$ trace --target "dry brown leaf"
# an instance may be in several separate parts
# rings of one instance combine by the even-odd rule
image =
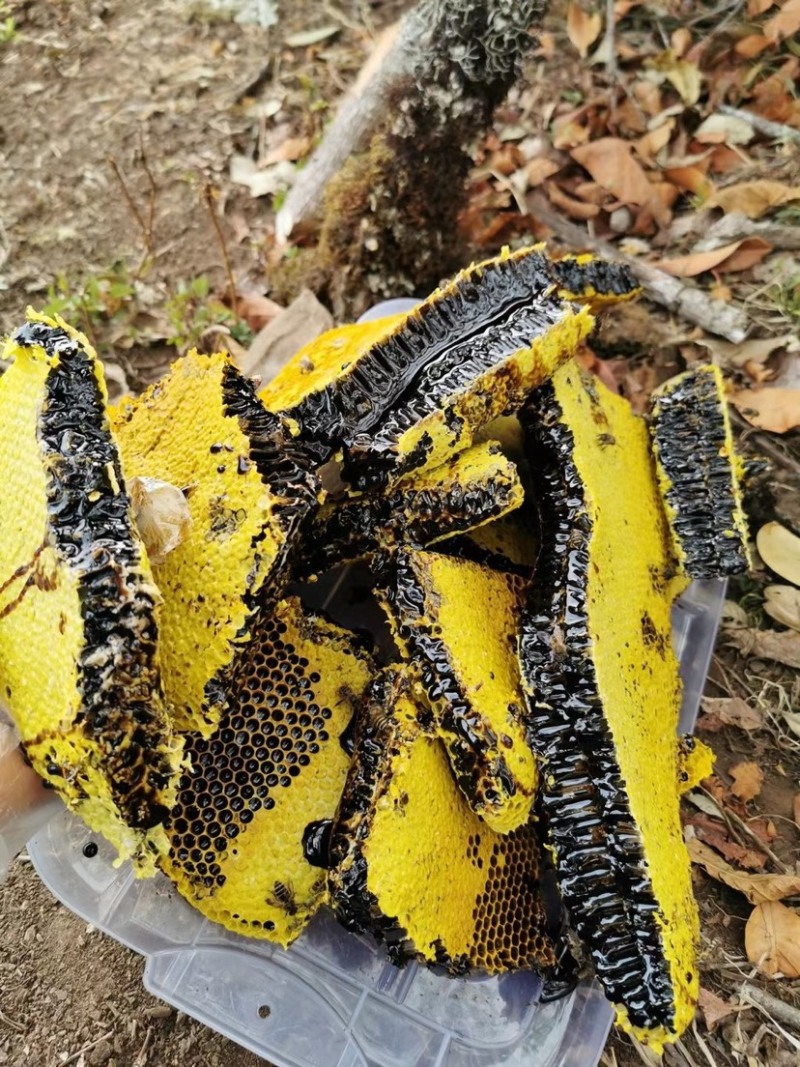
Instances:
[[[239,318],[243,319],[254,332],[258,332],[284,310],[282,306],[263,295],[256,293],[237,294],[236,311]]]
[[[546,187],[546,192],[551,203],[560,208],[572,218],[586,220],[597,216],[601,210],[598,205],[575,199],[569,196],[553,182],[547,182]]]
[[[632,91],[634,98],[641,107],[652,119],[661,113],[663,109],[660,89],[654,82],[644,79],[640,79],[633,84]]]
[[[747,34],[739,40],[734,47],[734,51],[745,59],[750,59],[755,57],[768,48],[772,46],[772,42],[761,33]]]
[[[747,0],[747,14],[752,18],[756,18],[770,9],[774,4],[776,0]]]
[[[800,0],[789,0],[781,5],[781,10],[764,23],[763,29],[765,36],[772,41],[778,41],[792,37],[800,31]]]
[[[771,250],[771,246],[761,238],[751,237],[725,245],[713,250],[693,253],[660,261],[653,264],[673,276],[682,277],[692,277],[715,268],[725,271],[744,270],[758,262]]]
[[[714,113],[708,116],[697,129],[692,138],[701,144],[715,144],[736,145],[747,144],[755,137],[755,132],[751,124],[744,120],[735,116]],[[741,158],[737,156],[740,166]]]
[[[594,374],[613,392],[618,394],[620,390],[616,379],[607,362],[601,359],[587,346],[583,346],[576,356],[577,360],[584,369]]]
[[[687,841],[687,847],[691,860],[699,865],[713,878],[740,892],[753,904],[775,901],[800,893],[800,875],[782,874],[753,874],[737,871],[711,849],[695,837],[690,837]]]
[[[654,197],[653,189],[642,167],[632,156],[630,143],[619,138],[606,137],[572,149],[571,156],[586,169],[596,181],[620,200],[622,203],[640,205],[650,204]]]
[[[567,11],[567,33],[570,40],[577,50],[582,58],[586,58],[588,51],[599,35],[602,25],[602,18],[599,12],[588,12],[574,0],[570,0]]]
[[[790,978],[800,977],[800,914],[777,901],[770,901],[758,905],[751,914],[745,928],[745,950],[749,961],[762,973],[770,977],[779,976]]]
[[[737,764],[730,769],[730,774],[733,780],[731,787],[731,792],[745,802],[752,800],[760,793],[764,778],[763,771],[757,763],[746,761]]]
[[[672,50],[668,50],[648,62],[648,67],[657,74],[669,81],[678,92],[685,105],[692,108],[699,100],[702,84],[702,75],[696,64],[686,59],[678,58]]]
[[[526,170],[526,175],[529,186],[533,187],[539,185],[561,169],[561,164],[545,157],[540,157],[531,161]]]
[[[732,394],[731,401],[743,417],[753,426],[778,433],[783,433],[800,426],[800,389],[784,388],[761,388],[763,389],[742,390]]]
[[[764,589],[765,596],[764,609],[769,616],[782,625],[787,626],[800,632],[800,589],[787,585],[770,585]]]
[[[684,166],[666,167],[663,172],[663,176],[682,190],[690,192],[703,201],[713,194],[714,185],[706,175],[698,166]]]
[[[756,544],[760,557],[772,571],[796,586],[800,586],[800,538],[781,523],[773,521],[760,527],[756,536]]]
[[[782,336],[747,340],[739,344],[735,344],[711,337],[698,338],[695,343],[707,349],[718,363],[724,367],[744,367],[749,364],[763,365],[773,352],[785,348],[790,353],[800,351],[800,342],[795,334],[787,334]]]
[[[645,164],[650,166],[654,166],[654,156],[669,143],[675,124],[675,119],[671,118],[659,127],[646,133],[636,141],[634,145],[636,153]]]
[[[780,631],[744,628],[726,633],[726,643],[735,647],[746,656],[753,656],[778,662],[790,667],[800,669],[800,633],[793,630]]]
[[[680,27],[672,33],[670,41],[674,54],[679,58],[685,55],[692,42],[692,38],[691,33],[687,27]]]
[[[795,794],[793,801],[793,814],[794,820],[797,826],[800,827],[800,793]]]
[[[702,820],[702,816],[687,820],[687,823],[694,826],[698,837],[717,851],[728,861],[734,861],[738,866],[755,871],[761,871],[765,865],[768,857],[763,853],[747,848],[732,840],[724,833],[724,829],[719,823],[715,826],[709,825],[713,820]]]
[[[299,349],[333,326],[333,320],[331,314],[309,289],[303,289],[293,302],[263,328],[256,336],[241,361],[241,369],[249,376],[259,376],[266,385]]]
[[[775,207],[800,199],[800,187],[791,187],[782,182],[764,179],[729,186],[714,193],[706,206],[720,208],[725,211],[740,211],[752,219],[758,219]]]
[[[762,728],[764,724],[763,717],[759,711],[751,706],[741,697],[723,697],[719,698],[703,697],[701,703],[704,711],[708,714],[716,716],[725,724],[734,726],[747,731],[754,731]]]
[[[698,1004],[708,1031],[713,1033],[719,1024],[724,1020],[737,1012],[737,1006],[730,1004],[709,990],[701,987],[699,991]]]

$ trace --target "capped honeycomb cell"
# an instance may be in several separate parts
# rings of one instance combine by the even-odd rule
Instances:
[[[297,937],[326,896],[325,874],[305,858],[303,839],[308,824],[333,819],[350,763],[344,736],[357,703],[374,673],[369,657],[355,645],[348,634],[320,618],[305,614],[298,600],[291,598],[261,610],[251,626],[251,637],[239,646],[225,682],[225,711],[213,732],[206,738],[196,731],[187,736],[186,747],[190,766],[181,779],[177,799],[168,827],[171,851],[160,863],[181,894],[206,917],[240,933],[287,945]]]
[[[528,822],[538,780],[537,769],[524,727],[524,700],[516,651],[516,624],[524,599],[525,582],[516,575],[499,572],[472,562],[435,553],[405,550],[398,553],[394,572],[381,595],[396,638],[431,709],[436,732],[444,741],[457,782],[471,807],[495,831],[506,834]]]
[[[413,473],[400,481],[387,492],[372,492],[325,503],[311,525],[298,561],[299,573],[321,572],[343,561],[355,560],[387,551],[400,544],[424,547],[460,532],[473,529],[520,506],[524,495],[514,464],[504,456],[495,442],[486,442],[459,453],[441,466]]]
[[[374,932],[386,945],[391,959],[399,964],[412,957],[459,975],[475,970],[497,973],[521,969],[553,967],[556,959],[539,893],[540,850],[533,824],[499,836],[471,811],[456,787],[442,741],[426,732],[427,711],[416,704],[410,684],[398,672],[390,671],[376,679],[357,727],[354,758],[331,837],[331,901],[338,918],[350,929]]]
[[[678,790],[693,772],[676,737],[682,687],[671,638],[670,612],[673,598],[686,586],[684,577],[673,577],[672,551],[644,421],[633,414],[628,403],[572,363],[559,370],[532,398],[522,413],[542,521],[540,558],[520,622],[519,652],[529,707],[529,738],[541,762],[542,796],[561,892],[573,926],[589,952],[600,982],[617,1011],[618,1022],[656,1050],[677,1038],[692,1020],[698,992],[696,948],[699,924],[679,815]]]
[[[456,450],[467,447],[480,427],[520,405],[531,388],[545,380],[574,350],[594,323],[586,307],[578,309],[557,295],[548,260],[540,248],[528,248],[473,265],[406,315],[337,331],[301,350],[262,395],[264,402],[298,429],[299,441],[326,445],[331,452],[344,445],[344,478],[359,490],[385,485],[407,471],[441,463]]]
[[[11,712],[29,762],[75,812],[116,847],[121,859],[131,858],[139,874],[153,873],[155,856],[168,846],[162,823],[172,803],[181,760],[181,742],[172,736],[162,694],[157,648],[159,595],[132,517],[115,441],[105,411],[107,396],[101,367],[86,338],[63,322],[34,315],[5,345],[2,357],[12,363],[0,380],[0,546],[0,696]]]
[[[300,538],[303,523],[317,505],[318,486],[307,456],[299,453],[279,420],[262,408],[249,381],[240,374],[227,354],[203,355],[193,352],[173,364],[166,376],[138,398],[125,400],[112,414],[126,476],[163,481],[184,491],[191,522],[191,533],[153,569],[163,600],[160,640],[166,692],[179,728],[208,733],[219,720],[224,699],[218,678],[231,661],[237,640],[247,633],[251,616],[260,601],[278,596],[292,552]]]
[[[721,372],[716,365],[703,365],[666,381],[654,395],[651,408],[650,425],[659,481],[679,563],[690,577],[699,579],[729,576],[747,571],[750,567],[747,522],[742,505],[743,459],[737,455],[731,429]]]

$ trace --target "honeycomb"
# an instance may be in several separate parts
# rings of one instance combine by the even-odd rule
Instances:
[[[304,614],[298,600],[290,598],[258,613],[250,638],[239,646],[225,685],[226,706],[222,718],[210,736],[189,733],[186,745],[190,766],[180,781],[177,800],[168,827],[170,852],[161,865],[183,895],[208,918],[238,932],[287,945],[296,938],[326,896],[325,873],[305,859],[303,837],[309,824],[334,817],[350,761],[341,739],[351,719],[355,702],[361,697],[374,671],[370,660],[343,631],[322,619]]]
[[[590,254],[570,255],[549,262],[549,274],[558,287],[559,295],[564,299],[588,303],[592,310],[599,310],[607,305],[629,300],[639,295],[643,289],[628,267],[620,263],[601,260]]]
[[[331,899],[339,918],[351,929],[374,932],[386,943],[390,957],[398,964],[411,956],[460,976],[474,969],[496,974],[520,968],[551,968],[556,960],[539,894],[539,843],[531,823],[507,835],[498,835],[470,810],[456,786],[442,742],[425,730],[427,713],[414,702],[411,686],[399,672],[389,672],[375,682],[365,712],[358,725],[354,758],[331,837]]]
[[[698,990],[696,950],[699,923],[680,821],[678,795],[680,784],[702,769],[703,757],[681,755],[676,732],[680,703],[680,676],[672,647],[670,617],[672,599],[686,586],[683,577],[672,577],[671,547],[644,420],[633,414],[628,403],[570,363],[532,397],[522,414],[542,519],[542,547],[534,583],[520,621],[520,660],[529,702],[530,741],[542,763],[542,798],[562,895],[575,930],[588,949],[603,989],[617,1009],[617,1021],[657,1050],[681,1033],[692,1019]]]
[[[298,540],[305,517],[316,505],[317,486],[305,457],[299,457],[276,418],[262,409],[249,382],[238,373],[228,354],[201,355],[194,351],[174,364],[163,379],[138,398],[125,400],[111,413],[126,477],[155,478],[184,490],[191,520],[191,534],[152,569],[163,599],[159,637],[166,691],[178,728],[209,733],[223,712],[219,678],[232,659],[235,641],[245,629],[259,598],[274,596],[284,578],[290,552]]]
[[[491,570],[473,562],[435,553],[404,550],[398,554],[395,570],[381,597],[401,648],[433,714],[437,732],[446,746],[457,782],[474,811],[498,833],[507,833],[527,823],[538,781],[536,763],[527,740],[523,717],[524,700],[516,651],[516,626],[526,584],[518,576]]]
[[[303,574],[321,572],[343,561],[350,561],[387,552],[400,543],[423,547],[460,532],[479,527],[522,505],[523,491],[514,464],[503,456],[496,442],[486,442],[460,452],[441,466],[413,473],[400,481],[388,493],[372,492],[324,504],[310,527],[299,563]]]
[[[105,413],[106,394],[102,370],[86,338],[59,321],[34,316],[6,345],[2,355],[12,363],[0,380],[0,461],[4,474],[0,492],[0,692],[14,719],[30,764],[92,828],[105,835],[123,858],[131,858],[139,874],[153,873],[155,855],[167,847],[162,823],[174,797],[182,744],[172,736],[164,705],[157,652],[158,594],[131,514],[116,447]]]
[[[650,427],[659,480],[673,537],[677,560],[690,577],[700,579],[734,575],[746,571],[750,566],[747,524],[742,505],[742,482],[744,463],[736,454],[725,397],[723,379],[718,367],[710,365],[695,368],[664,383],[654,395],[651,408]]]

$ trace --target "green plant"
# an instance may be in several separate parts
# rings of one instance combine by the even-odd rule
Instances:
[[[18,29],[16,20],[10,12],[11,8],[7,0],[0,0],[0,45],[10,43],[18,36]]]
[[[206,331],[215,326],[225,326],[233,338],[241,344],[246,345],[252,340],[253,332],[246,323],[240,320],[231,310],[210,294],[210,284],[207,275],[200,275],[187,282],[179,283],[177,289],[167,300],[164,307],[170,326],[171,333],[166,342],[182,350],[200,345]]]
[[[79,283],[71,282],[65,274],[59,273],[48,289],[47,303],[42,310],[47,316],[60,315],[71,324],[78,326],[87,334],[96,348],[102,353],[104,333],[112,322],[124,330],[131,323],[138,309],[135,281],[126,262],[119,259],[109,267],[89,275]]]

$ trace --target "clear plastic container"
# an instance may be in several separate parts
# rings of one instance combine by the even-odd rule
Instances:
[[[532,973],[448,980],[414,964],[400,970],[388,963],[375,942],[344,932],[327,912],[320,913],[290,950],[243,938],[205,920],[178,896],[164,876],[137,882],[129,866],[112,867],[113,850],[97,839],[99,854],[87,859],[82,847],[95,837],[77,818],[62,810],[29,844],[29,852],[39,875],[54,895],[85,920],[146,957],[144,985],[152,993],[280,1067],[596,1067],[612,1021],[612,1011],[596,984],[583,983],[568,997],[553,1003],[539,1005],[540,982]],[[674,640],[685,684],[680,730],[692,729],[714,644],[725,591],[724,581],[694,582],[674,608]]]

